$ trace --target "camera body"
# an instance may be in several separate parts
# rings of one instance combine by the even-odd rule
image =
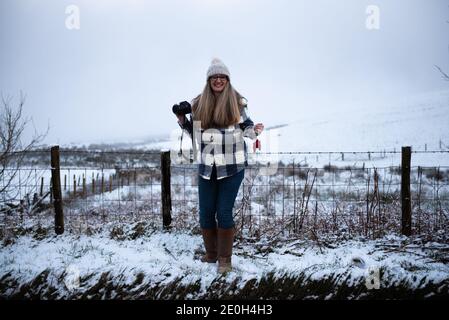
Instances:
[[[177,104],[175,104],[172,109],[173,113],[177,115],[184,115],[188,114],[192,112],[192,109],[190,103],[186,101],[184,101]]]

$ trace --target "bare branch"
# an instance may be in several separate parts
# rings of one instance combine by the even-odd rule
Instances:
[[[435,65],[435,66],[440,73],[442,74],[442,78],[447,81],[449,81],[449,75],[444,72],[439,66]]]
[[[2,182],[0,190],[4,197],[9,197],[13,194],[17,201],[17,189],[14,185],[17,175],[24,162],[27,153],[38,145],[44,139],[48,132],[48,127],[47,131],[41,134],[34,128],[34,134],[30,140],[25,144],[22,142],[24,130],[32,122],[32,118],[24,118],[23,113],[23,107],[26,100],[26,96],[21,91],[18,105],[15,109],[12,105],[13,100],[11,96],[1,97],[0,114],[0,181]]]

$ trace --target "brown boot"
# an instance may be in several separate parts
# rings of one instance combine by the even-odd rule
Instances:
[[[206,252],[204,256],[201,259],[202,262],[212,263],[216,263],[217,259],[217,231],[216,227],[211,229],[202,229],[202,234],[205,248]]]
[[[226,229],[218,228],[218,241],[217,245],[218,253],[218,273],[224,273],[228,272],[232,270],[231,258],[234,238],[234,228]]]

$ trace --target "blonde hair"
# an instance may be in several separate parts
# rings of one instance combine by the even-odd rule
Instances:
[[[243,107],[242,97],[232,86],[229,80],[228,80],[224,89],[216,98],[208,80],[202,93],[195,98],[192,102],[192,108],[193,120],[201,121],[201,129],[218,128],[224,128],[239,123],[240,119],[240,112]]]

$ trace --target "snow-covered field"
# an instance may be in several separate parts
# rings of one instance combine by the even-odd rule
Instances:
[[[357,102],[344,106],[339,106],[329,112],[323,112],[309,108],[306,113],[299,115],[295,122],[288,122],[289,125],[280,129],[280,150],[323,151],[366,151],[399,150],[403,146],[412,146],[414,150],[425,150],[427,144],[427,150],[438,150],[442,147],[447,150],[449,142],[449,132],[447,124],[449,123],[449,89],[406,97],[383,104],[376,104],[368,101],[363,103]],[[439,141],[443,143],[440,147]]]
[[[218,275],[215,264],[202,263],[197,259],[203,250],[201,236],[191,231],[174,229],[169,232],[156,229],[148,224],[142,222],[135,224],[124,224],[125,231],[120,239],[113,237],[110,228],[90,236],[67,234],[60,236],[36,232],[28,232],[21,237],[9,237],[9,242],[0,247],[0,297],[57,299],[61,298],[156,299],[238,298],[291,299],[334,299],[341,298],[358,299],[379,298],[398,299],[408,297],[432,298],[449,296],[449,245],[441,243],[428,242],[424,239],[388,236],[377,240],[356,239],[350,240],[328,240],[315,241],[278,239],[263,237],[255,241],[236,239],[233,260],[234,270],[223,277]]]

